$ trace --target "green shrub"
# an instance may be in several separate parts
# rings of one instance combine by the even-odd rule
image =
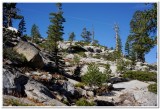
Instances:
[[[156,83],[154,84],[150,84],[148,87],[148,89],[149,91],[154,93],[157,94],[157,84]]]
[[[112,61],[116,61],[116,59],[120,59],[122,56],[116,51],[114,51],[114,52],[106,54],[107,55],[103,55],[103,57],[105,60]]]
[[[45,50],[49,50],[49,46],[48,41],[45,42],[37,44],[42,48],[47,49]]]
[[[102,56],[99,54],[95,54],[97,55],[93,56],[93,58],[100,59]]]
[[[78,52],[77,54],[81,56],[82,57],[87,57],[85,53],[86,52]]]
[[[34,106],[32,105],[28,105],[30,104],[23,103],[17,100],[9,99],[4,99],[4,104],[7,106],[11,105],[14,106]]]
[[[98,66],[93,63],[92,63],[90,64],[89,64],[87,73],[86,74],[82,76],[82,82],[83,82],[88,85],[92,86],[93,85],[101,86],[102,84],[102,83],[106,82],[107,78],[106,74],[104,74],[101,72],[99,70]]]
[[[16,61],[24,63],[28,61],[26,59],[22,54],[18,54],[16,51],[11,48],[5,48],[3,51],[3,58],[8,59],[12,61],[14,61],[18,62]]]
[[[80,98],[76,103],[77,106],[94,106],[97,105],[93,102],[89,102],[84,98]]]
[[[32,37],[31,37],[26,34],[22,37],[24,37],[26,39],[31,41],[32,39]]]
[[[149,69],[157,70],[157,65],[148,65]]]
[[[75,65],[79,65],[80,61],[80,59],[78,55],[74,55],[73,61]]]
[[[128,71],[124,73],[123,76],[125,78],[136,79],[142,81],[155,81],[156,83],[157,79],[157,74],[155,72],[151,72],[139,71]]]
[[[78,87],[80,87],[82,88],[86,85],[84,83],[78,83],[73,86]]]
[[[105,67],[104,75],[105,73],[108,81],[110,78],[111,71],[110,66],[110,64],[106,64]]]
[[[76,45],[86,46],[90,44],[89,42],[81,41],[77,42],[75,42],[75,46]]]
[[[122,59],[118,59],[117,62],[117,71],[122,73],[126,71],[126,68],[127,66],[124,60]]]

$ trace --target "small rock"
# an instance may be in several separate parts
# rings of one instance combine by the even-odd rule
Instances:
[[[94,95],[93,91],[87,91],[87,95],[91,97],[95,96]]]
[[[34,71],[30,73],[32,74],[30,75],[37,75],[38,76],[42,74],[36,71]]]

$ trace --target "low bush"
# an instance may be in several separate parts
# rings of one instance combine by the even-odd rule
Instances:
[[[84,98],[80,98],[76,103],[77,106],[94,106],[97,105],[93,102],[89,102]]]
[[[8,105],[15,106],[34,106],[32,105],[28,105],[30,104],[23,103],[17,100],[9,99],[4,99],[4,101],[3,101],[6,106],[10,106]]]
[[[151,72],[139,71],[128,71],[124,73],[123,76],[125,78],[136,79],[142,81],[155,81],[156,83],[157,79],[157,74],[155,72]]]
[[[87,57],[85,53],[86,52],[78,52],[77,54],[82,57]]]
[[[49,50],[49,45],[47,41],[45,42],[37,44],[42,48],[45,48],[43,49]]]
[[[109,80],[111,76],[111,72],[112,72],[110,68],[110,64],[105,64],[105,69],[104,73],[105,75],[106,73],[107,81]]]
[[[156,83],[154,84],[150,84],[148,87],[148,89],[149,91],[154,93],[157,94],[157,84]]]
[[[118,59],[120,60],[117,60],[117,71],[122,73],[126,70],[126,66],[124,61],[122,59]]]
[[[116,51],[114,51],[114,52],[106,54],[107,55],[103,55],[103,57],[105,60],[112,61],[116,61],[116,59],[120,59],[122,56]]]
[[[95,54],[97,55],[93,56],[93,58],[100,59],[102,56],[99,54]]]
[[[88,70],[85,75],[82,76],[82,82],[90,86],[100,86],[103,84],[101,83],[105,83],[107,81],[107,77],[105,73],[104,75],[102,72],[101,73],[97,65],[93,63],[91,63],[90,65],[89,63]]]
[[[89,42],[81,41],[77,42],[75,42],[75,46],[76,45],[86,46],[90,44]]]
[[[74,55],[73,61],[74,65],[79,65],[80,61],[80,57],[78,55]]]
[[[73,86],[78,87],[80,87],[82,88],[86,85],[84,83],[78,83]]]
[[[14,50],[11,48],[4,48],[3,53],[3,58],[8,59],[12,61],[16,61],[17,63],[17,61],[23,63],[27,62],[26,58],[21,54],[19,54]]]

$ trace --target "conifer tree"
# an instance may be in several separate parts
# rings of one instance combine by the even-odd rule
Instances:
[[[41,39],[41,37],[38,26],[35,24],[33,24],[31,29],[31,33],[32,41],[36,43],[38,43],[39,39],[40,37]]]
[[[18,26],[18,31],[20,32],[20,36],[23,36],[23,32],[26,32],[25,23],[26,25],[24,18],[25,17],[23,17]]]
[[[50,13],[50,20],[51,24],[49,25],[47,33],[48,35],[48,41],[50,54],[51,53],[54,55],[55,59],[54,58],[57,67],[58,69],[58,60],[59,62],[58,57],[58,41],[62,41],[63,39],[62,35],[64,34],[63,31],[64,27],[63,26],[63,22],[64,24],[65,20],[63,16],[62,5],[61,3],[57,3],[56,5],[58,9],[58,12],[56,12]]]
[[[156,42],[156,35],[154,36],[150,36],[153,35],[155,32],[156,34],[157,25],[156,27],[157,21],[157,15],[156,4],[152,4],[152,8],[148,10],[140,11],[139,10],[135,12],[132,19],[130,23],[131,32],[129,36],[130,37],[130,41],[129,41],[132,53],[134,57],[137,61],[145,62],[145,54],[146,54],[155,46]]]
[[[70,44],[70,46],[73,41],[74,39],[75,41],[75,34],[76,33],[72,32],[69,37]]]
[[[19,9],[16,7],[16,3],[3,3],[3,27],[8,27],[12,26],[12,19],[20,19],[24,16],[18,15],[18,13]]]
[[[81,35],[85,42],[91,42],[91,37],[90,36],[92,35],[90,31],[86,31],[88,30],[84,27],[82,31]]]

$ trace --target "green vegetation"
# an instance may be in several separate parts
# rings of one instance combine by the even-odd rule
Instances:
[[[83,88],[85,85],[86,84],[79,82],[81,83],[78,83],[73,86],[78,87],[79,87]]]
[[[46,41],[47,42],[39,43],[38,45],[43,48],[47,50],[49,50],[48,45],[49,47],[49,43]]]
[[[20,34],[21,38],[23,36],[23,32],[26,32],[25,23],[26,25],[24,18],[25,17],[23,17],[18,26],[18,30]]]
[[[12,19],[21,19],[24,17],[20,15],[18,15],[18,11],[19,9],[15,6],[18,4],[14,3],[3,3],[3,27],[11,27],[12,25]]]
[[[136,79],[142,81],[155,81],[156,83],[157,79],[157,74],[155,72],[151,72],[139,71],[128,71],[124,73],[123,76],[125,78]]]
[[[72,43],[74,39],[75,41],[75,33],[73,31],[69,36],[70,46]]]
[[[154,93],[157,94],[157,84],[156,83],[154,84],[150,84],[148,87],[148,89],[149,91]]]
[[[55,61],[56,67],[57,68],[59,67],[59,63],[58,50],[58,46],[57,42],[60,41],[64,40],[63,39],[63,37],[62,37],[64,33],[63,32],[63,24],[65,21],[65,20],[63,16],[62,5],[61,3],[56,3],[56,4],[58,11],[59,12],[54,12],[50,13],[50,20],[51,24],[49,25],[47,33],[48,35],[48,41],[47,39],[48,47],[50,52],[53,56],[54,57],[53,60]]]
[[[92,56],[93,58],[100,59],[102,56],[99,54],[94,55],[96,56]]]
[[[89,102],[84,98],[80,98],[76,103],[77,106],[94,106],[97,105],[93,102]]]
[[[70,63],[72,64],[70,65],[77,65],[78,66],[80,62],[80,58],[79,55],[75,54],[73,59]]]
[[[33,24],[31,29],[31,33],[32,41],[38,44],[39,42],[39,38],[41,38],[41,37],[38,26],[35,24]]]
[[[77,52],[78,55],[82,57],[87,57],[85,53],[86,52]]]
[[[116,59],[120,59],[122,57],[120,53],[116,51],[114,51],[114,52],[103,55],[103,57],[105,60],[112,61],[116,61]]]
[[[90,44],[91,40],[91,37],[90,36],[92,35],[90,31],[89,31],[84,27],[82,31],[81,35],[85,42],[89,42]]]
[[[8,105],[15,106],[34,106],[29,104],[28,104],[20,102],[21,101],[10,99],[4,99],[4,101],[3,101],[6,106],[10,106]]]
[[[122,59],[118,59],[117,62],[117,71],[123,73],[128,69],[125,67],[127,67],[127,63]]]
[[[134,57],[131,59],[137,59],[139,61],[145,62],[145,54],[146,54],[156,45],[157,39],[157,20],[157,4],[155,3],[153,3],[151,8],[143,11],[139,10],[135,12],[131,21],[130,22],[130,27],[131,31],[126,42],[126,46],[125,51],[126,49],[126,55],[128,55],[128,57]]]
[[[80,42],[75,42],[75,46],[76,45],[86,46],[90,44],[89,42],[79,41]]]
[[[23,37],[29,41],[30,40],[31,42],[32,38],[26,34],[23,36]]]
[[[110,64],[106,64],[105,67],[104,75],[105,73],[108,81],[110,78],[111,71],[110,66]]]
[[[3,49],[3,57],[12,61],[16,61],[17,63],[17,61],[23,63],[27,62],[26,58],[21,54],[18,54],[16,51],[11,48],[7,48]]]
[[[103,74],[103,73],[99,71],[99,69],[97,65],[93,63],[89,64],[87,73],[86,74],[82,76],[82,82],[83,82],[88,85],[90,86],[94,86],[92,85],[96,86],[94,85],[101,86],[103,82],[104,84],[107,80],[107,78],[106,74]]]

